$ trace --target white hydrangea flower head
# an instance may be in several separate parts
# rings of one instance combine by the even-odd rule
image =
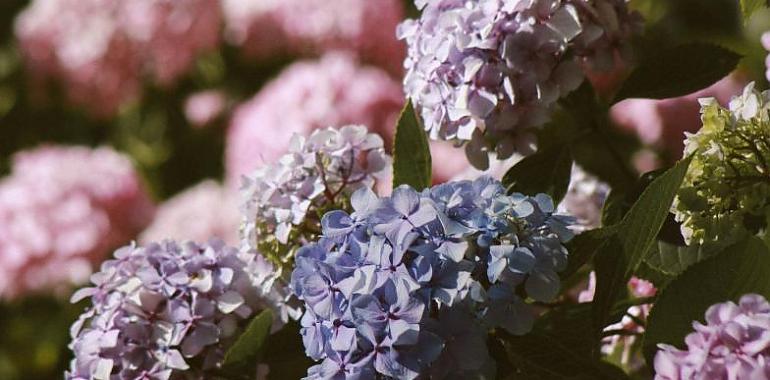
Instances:
[[[249,176],[244,177],[241,190],[242,200],[243,223],[241,229],[243,246],[248,250],[261,252],[275,262],[290,263],[295,250],[320,232],[320,220],[325,211],[331,208],[349,208],[349,197],[356,190],[362,187],[373,188],[377,180],[386,178],[390,171],[392,159],[385,152],[382,138],[375,134],[368,133],[367,128],[359,125],[349,125],[338,129],[330,128],[316,130],[307,138],[295,134],[290,144],[289,152],[274,164],[260,168]]]
[[[733,98],[725,109],[714,98],[700,99],[703,127],[696,134],[686,134],[684,154],[693,158],[673,206],[676,220],[682,223],[682,233],[688,243],[706,243],[733,238],[743,232],[757,230],[756,226],[765,222],[770,206],[770,127],[770,92],[759,93],[751,82],[744,90],[742,94]]]

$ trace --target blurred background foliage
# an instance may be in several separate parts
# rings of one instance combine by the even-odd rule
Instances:
[[[206,178],[222,179],[226,116],[221,117],[209,128],[193,128],[184,116],[184,102],[189,94],[206,89],[221,89],[228,94],[228,102],[239,102],[252,96],[295,57],[273,57],[268,61],[257,62],[243,58],[236,48],[225,44],[219,49],[200,58],[191,73],[169,88],[147,86],[139,100],[122,107],[117,117],[106,119],[95,118],[64,101],[60,88],[47,88],[45,92],[32,91],[13,34],[14,17],[29,3],[25,0],[5,0],[0,3],[0,176],[9,173],[11,156],[16,152],[48,142],[94,146],[108,144],[132,157],[156,201],[161,201]],[[744,55],[740,68],[766,89],[764,58],[767,54],[760,45],[759,36],[770,28],[770,16],[760,0],[631,0],[632,6],[644,14],[648,29],[639,44],[642,56],[653,49],[689,41],[705,41],[722,45]],[[65,297],[37,296],[0,302],[0,379],[60,379],[69,359],[66,345],[69,340],[69,327],[84,306],[67,304]],[[631,154],[639,148],[639,141],[632,135],[612,130],[605,136],[624,148],[619,150],[623,162],[629,162]],[[589,146],[580,153],[587,155],[585,162],[593,162],[592,171],[612,170],[599,148]],[[418,15],[411,1],[405,0],[408,17]],[[557,128],[542,133],[557,135],[563,131]]]

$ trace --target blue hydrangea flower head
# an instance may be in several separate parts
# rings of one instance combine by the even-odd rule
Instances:
[[[546,194],[530,197],[519,194],[507,195],[499,182],[483,176],[477,180],[452,182],[418,192],[406,186],[395,189],[390,197],[379,198],[369,189],[358,190],[351,198],[354,212],[330,211],[322,219],[323,230],[320,239],[304,246],[297,253],[290,288],[306,307],[301,330],[307,355],[321,363],[309,370],[308,379],[353,379],[380,376],[386,378],[411,379],[431,375],[435,378],[445,378],[451,374],[477,374],[489,369],[489,359],[484,342],[489,328],[501,327],[514,334],[523,334],[531,329],[534,315],[527,301],[518,295],[524,293],[534,300],[548,302],[557,295],[560,285],[557,273],[566,266],[567,251],[563,244],[571,237],[572,218],[554,214],[554,204]],[[452,358],[467,354],[473,359],[457,361]]]

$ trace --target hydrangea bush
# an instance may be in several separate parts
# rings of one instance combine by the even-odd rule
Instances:
[[[365,188],[354,193],[352,199],[353,213],[336,210],[323,215],[321,239],[302,248],[297,254],[291,285],[293,291],[306,304],[302,333],[307,355],[323,363],[309,370],[309,378],[371,378],[378,376],[409,379],[434,373],[443,378],[454,371],[479,372],[488,360],[483,343],[463,348],[463,342],[483,342],[487,329],[499,327],[513,334],[524,334],[532,328],[535,313],[515,291],[520,286],[528,297],[541,302],[551,302],[559,291],[558,272],[566,267],[568,254],[563,244],[572,237],[568,227],[572,219],[555,214],[552,200],[545,194],[529,197],[520,194],[506,195],[500,183],[485,177],[472,181],[451,182],[420,192],[405,186],[396,188],[391,197],[379,198]],[[441,355],[456,355],[476,350],[477,360],[456,362],[451,359],[440,361],[441,367],[430,366]]]
[[[72,102],[101,117],[113,116],[123,104],[136,99],[141,94],[142,81],[146,77],[161,86],[170,86],[191,69],[197,57],[217,46],[220,39],[217,32],[221,24],[221,13],[217,0],[182,0],[178,1],[158,0],[42,0],[31,2],[30,6],[18,17],[15,28],[25,60],[38,81],[56,80]]]
[[[0,17],[9,27],[0,36],[0,285],[0,378],[13,380],[53,378],[114,380],[435,379],[759,380],[769,378],[770,214],[770,94],[767,90],[768,6],[763,1],[571,0],[83,0],[8,0],[0,4]],[[46,146],[8,157],[48,140],[87,147]],[[638,136],[624,135],[623,124],[633,124]],[[90,276],[91,284],[63,300]]]
[[[13,161],[12,174],[0,181],[0,298],[6,299],[37,292],[69,290],[72,286],[84,283],[98,263],[107,257],[110,250],[129,241],[152,220],[155,207],[130,159],[107,147],[91,149],[85,147],[44,146],[16,154]]]

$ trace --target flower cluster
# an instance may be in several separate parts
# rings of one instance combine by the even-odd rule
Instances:
[[[609,72],[617,68],[621,64],[629,62],[633,59],[631,44],[631,39],[643,31],[644,20],[638,12],[629,11],[626,0],[565,0],[570,4],[574,5],[579,15],[582,31],[572,42],[575,55],[580,59],[586,69],[591,72]]]
[[[316,54],[339,49],[350,51],[363,60],[383,67],[394,73],[401,72],[401,64],[404,54],[404,48],[395,37],[396,26],[403,18],[403,6],[400,0],[261,0],[222,0],[226,29],[226,38],[232,43],[241,47],[245,54],[259,58],[286,54],[297,55]]]
[[[693,322],[694,331],[685,338],[687,350],[681,350],[669,345],[661,344],[655,357],[654,364],[657,380],[702,379],[765,379],[770,373],[770,341],[768,337],[770,314],[770,303],[761,295],[749,294],[742,297],[737,305],[731,301],[713,305],[706,311],[705,318],[706,324]]]
[[[167,86],[187,72],[199,54],[218,46],[221,15],[218,0],[35,0],[17,19],[15,28],[26,63],[37,80],[57,79],[73,103],[86,107],[97,116],[111,116],[126,102],[139,96],[144,75],[148,75],[160,85]]]
[[[745,88],[743,94],[732,99],[728,109],[722,107],[713,99],[700,99],[703,127],[695,134],[686,134],[684,155],[693,158],[673,206],[677,221],[682,223],[682,233],[688,243],[702,243],[733,238],[744,231],[759,230],[754,226],[763,223],[768,210],[770,195],[770,92],[759,93],[751,83]]]
[[[648,303],[630,306],[619,322],[606,326],[603,331],[616,333],[602,339],[601,352],[605,355],[612,356],[619,353],[620,362],[625,366],[635,370],[641,367],[644,361],[641,357],[638,345],[640,341],[636,336],[644,333],[644,325],[651,310],[652,304]],[[628,283],[628,288],[632,297],[636,299],[642,299],[656,296],[657,290],[651,282],[632,276]],[[590,302],[594,300],[596,288],[596,273],[591,272],[587,289],[579,293],[578,302]]]
[[[198,184],[166,201],[159,206],[153,222],[142,232],[140,241],[145,242],[159,241],[164,239],[205,241],[213,237],[221,239],[227,244],[233,245],[238,243],[238,232],[240,216],[238,212],[237,194],[211,180],[207,180]]]
[[[483,169],[488,166],[488,149],[494,150],[500,159],[505,159],[516,151],[526,152],[532,148],[532,128],[545,124],[556,101],[580,85],[584,76],[581,65],[584,59],[594,68],[601,68],[636,28],[626,24],[638,18],[627,10],[624,0],[423,0],[416,3],[423,9],[420,20],[408,20],[399,26],[399,38],[406,40],[409,48],[405,64],[407,72],[404,82],[405,91],[419,109],[431,138],[466,143],[466,152],[473,165]]]
[[[243,179],[242,194],[242,211],[245,215],[242,227],[243,245],[268,257],[276,263],[290,264],[296,250],[302,244],[315,239],[320,232],[321,217],[326,210],[347,207],[350,195],[360,187],[373,188],[376,180],[390,172],[391,158],[384,152],[382,139],[377,134],[369,134],[364,126],[351,125],[337,129],[329,128],[316,130],[307,138],[295,134],[290,144],[290,151],[275,164],[262,167]]]
[[[70,285],[85,282],[91,273],[93,265],[101,261],[110,250],[130,240],[149,223],[153,215],[154,207],[129,159],[108,148],[91,149],[82,147],[46,146],[20,153],[14,157],[11,175],[0,181],[0,298],[14,297],[27,292],[46,290],[64,290]]]
[[[583,231],[599,227],[601,223],[602,210],[610,190],[609,186],[577,165],[573,165],[571,173],[570,181],[567,192],[562,200],[557,207],[557,211],[574,216],[578,221],[578,229]]]
[[[306,61],[293,64],[267,85],[251,100],[236,109],[227,136],[226,166],[228,179],[231,185],[237,185],[242,175],[246,175],[262,164],[271,164],[285,153],[290,139],[295,133],[306,136],[316,129],[349,124],[362,124],[377,132],[385,131],[395,125],[398,114],[403,105],[403,97],[399,84],[380,69],[359,66],[354,58],[346,54],[333,53],[325,56],[318,61]]]
[[[247,318],[264,309],[280,307],[281,296],[271,286],[272,266],[258,255],[242,254],[218,240],[212,240],[206,244],[166,242],[149,244],[145,247],[127,246],[116,251],[114,259],[105,262],[100,271],[92,276],[93,287],[81,289],[73,295],[73,303],[90,296],[91,305],[72,327],[73,340],[70,346],[75,355],[66,379],[139,379],[204,378],[206,371],[218,368],[228,347],[242,331]],[[183,371],[187,377],[178,377]]]
[[[532,328],[534,314],[527,303],[517,295],[517,289],[538,301],[549,302],[557,295],[560,285],[557,273],[567,264],[567,251],[563,244],[571,235],[567,227],[572,219],[553,214],[554,206],[550,198],[542,194],[532,197],[516,194],[508,196],[500,183],[487,177],[475,180],[452,182],[418,192],[405,185],[395,189],[391,197],[379,198],[366,187],[354,193],[351,199],[353,213],[336,210],[328,213],[322,218],[323,235],[317,242],[304,246],[296,255],[290,287],[305,304],[302,333],[307,355],[323,362],[309,370],[309,378],[374,378],[375,374],[389,378],[412,379],[420,375],[443,378],[447,375],[478,373],[489,358],[484,344],[487,328],[500,327],[513,334],[524,334]]]

